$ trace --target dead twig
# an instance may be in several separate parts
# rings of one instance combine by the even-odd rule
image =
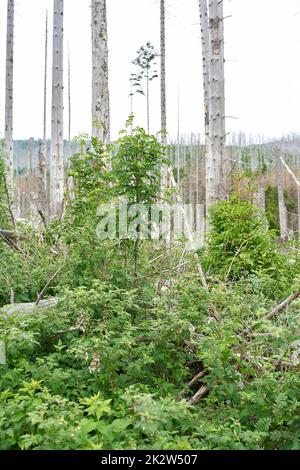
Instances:
[[[265,319],[270,320],[277,316],[280,312],[286,308],[300,296],[300,292],[297,292],[292,294],[279,305],[275,308],[268,314],[265,317]]]
[[[196,376],[187,384],[187,388],[191,388],[198,380],[202,378],[209,373],[206,371],[201,371],[200,373],[196,374]],[[177,399],[178,401],[182,399],[184,396],[186,392],[186,390],[185,389],[181,391],[177,397]]]
[[[35,305],[37,305],[39,304],[48,288],[55,278],[59,275],[62,270],[64,266],[63,264],[52,276],[51,276],[46,284],[42,290],[38,295],[37,300],[36,299]]]

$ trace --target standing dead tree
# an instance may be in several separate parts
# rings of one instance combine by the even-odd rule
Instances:
[[[225,198],[226,192],[225,185],[226,179],[225,136],[225,84],[224,61],[224,37],[223,14],[223,0],[209,0],[209,10],[205,0],[199,0],[201,26],[202,34],[202,55],[204,67],[203,74],[204,78],[205,114],[207,152],[206,161],[206,211],[214,203]]]
[[[206,144],[208,147],[209,123],[209,63],[210,59],[209,44],[209,38],[208,15],[207,0],[199,0],[200,18],[201,33],[202,53],[203,84],[204,102],[205,128]]]
[[[53,31],[53,53],[52,76],[52,126],[51,139],[52,145],[50,171],[50,210],[52,215],[59,218],[63,212],[64,194],[64,152],[63,129],[63,41],[64,31],[63,26],[64,4],[64,0],[54,0]]]
[[[106,0],[92,0],[92,6],[91,10],[92,18],[91,26],[92,30],[92,135],[105,143],[109,143],[110,139],[110,102],[109,91],[108,68],[108,43],[107,20],[107,15]]]
[[[160,53],[161,61],[161,125],[162,139],[162,143],[166,145],[167,143],[167,124],[166,85],[166,46],[165,15],[165,0],[161,0],[160,5],[160,31],[161,39],[160,43],[161,49]],[[168,173],[167,169],[163,166],[161,177],[161,184],[162,190],[167,189],[169,185],[168,178]]]
[[[40,142],[39,147],[38,162],[39,160],[39,207],[40,205],[39,211],[40,209],[45,216],[47,209],[47,166],[46,162],[47,158],[47,144],[46,139],[47,117],[47,82],[48,60],[48,10],[46,13],[45,36],[44,66],[44,95],[43,118],[43,140]]]
[[[287,213],[285,202],[284,193],[284,173],[282,167],[282,163],[280,157],[279,149],[277,149],[275,153],[276,155],[276,163],[277,185],[278,198],[279,212],[280,234],[282,240],[285,240],[288,236]]]
[[[13,165],[13,83],[14,61],[14,20],[15,4],[14,0],[8,0],[7,5],[7,28],[6,51],[6,83],[5,106],[5,148],[7,159],[7,184],[9,189],[11,200],[13,196],[13,178],[14,174]]]

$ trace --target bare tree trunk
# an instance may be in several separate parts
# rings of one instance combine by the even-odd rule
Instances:
[[[7,5],[7,28],[6,51],[6,84],[5,107],[5,143],[7,159],[7,183],[11,200],[13,197],[13,181],[14,177],[13,162],[13,81],[14,59],[14,0],[8,0]]]
[[[161,131],[163,132],[162,136],[162,140],[165,144],[167,140],[166,136],[167,128],[167,123],[166,100],[166,45],[165,22],[165,0],[161,0],[160,5],[160,14],[161,18],[160,19],[161,29],[160,34],[161,32]]]
[[[39,152],[38,156],[39,164],[39,201],[40,209],[46,218],[47,206],[47,144],[46,140],[47,120],[47,82],[48,60],[48,11],[46,11],[45,38],[45,44],[44,75],[44,99],[43,122],[43,139],[39,146]]]
[[[224,75],[224,52],[223,47],[224,41],[223,18],[223,2],[219,0],[210,0],[209,5],[209,41],[210,45],[209,78],[209,127],[208,148],[206,162],[206,211],[214,203],[225,198],[226,194],[225,185],[225,119],[224,112],[225,108],[224,101],[225,94],[224,89],[225,82]]]
[[[28,142],[27,161],[27,181],[28,189],[27,187],[28,193],[28,198],[30,202],[30,198],[31,200],[30,194],[32,190],[33,178],[32,179],[33,173],[33,138],[30,138]]]
[[[68,46],[68,119],[68,169],[70,169],[70,165],[71,161],[70,160],[72,152],[71,143],[71,68],[70,55],[69,44]],[[67,181],[68,186],[69,196],[71,200],[75,200],[74,189],[74,184],[73,177],[69,175],[68,179],[68,183]]]
[[[160,5],[160,23],[161,27],[160,31],[161,35],[161,118],[162,144],[167,145],[167,121],[166,98],[166,45],[165,22],[165,0],[161,0]],[[162,171],[161,185],[163,191],[167,189],[169,185],[168,177],[168,173],[167,169],[163,166]]]
[[[148,71],[147,73],[147,89],[146,93],[147,109],[147,131],[149,135],[150,133],[150,101],[149,78]]]
[[[92,0],[92,6],[91,10],[92,14],[92,130],[92,135],[105,143],[109,143],[110,139],[110,104],[109,93],[108,70],[108,44],[107,21],[107,17],[106,0]]]
[[[297,188],[297,206],[298,222],[298,237],[300,237],[300,188],[298,185]]]
[[[48,62],[48,9],[46,12],[45,37],[45,49],[44,54],[45,52],[44,67],[44,106],[43,125],[43,140],[46,141],[46,136],[47,116],[47,82]]]
[[[50,203],[51,213],[53,216],[60,217],[63,211],[64,195],[64,152],[63,129],[63,24],[64,4],[64,0],[54,0],[53,36],[53,58],[52,81],[52,144],[50,174]]]
[[[257,205],[261,211],[265,212],[266,210],[265,191],[264,182],[263,184],[263,180],[262,176],[259,180],[258,186],[257,199]]]
[[[200,16],[201,35],[202,49],[203,78],[204,103],[205,119],[205,129],[206,145],[208,145],[209,127],[209,78],[210,56],[209,36],[208,15],[207,0],[199,0]]]
[[[280,151],[276,151],[276,158],[277,180],[278,199],[279,211],[279,215],[280,231],[281,239],[284,240],[288,237],[287,216],[287,210],[285,205],[284,192],[284,174],[279,152]]]
[[[46,141],[44,140],[40,142],[39,147],[39,156],[38,154],[39,162],[39,208],[43,213],[46,218],[47,208],[47,185],[46,181],[47,175],[46,152]]]

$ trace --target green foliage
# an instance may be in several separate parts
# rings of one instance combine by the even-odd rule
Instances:
[[[139,201],[148,207],[155,202],[160,192],[160,166],[167,163],[163,148],[154,137],[137,128],[123,133],[115,145],[105,146],[94,139],[72,159],[71,171],[76,198],[69,201],[65,218],[40,231],[20,224],[20,250],[16,251],[1,243],[0,305],[8,303],[12,288],[17,302],[34,300],[56,271],[45,295],[58,296],[58,305],[13,313],[0,310],[0,341],[6,344],[7,363],[0,366],[0,449],[44,450],[49,449],[216,449],[235,450],[258,449],[300,449],[300,386],[298,357],[300,353],[299,321],[300,303],[296,301],[276,318],[269,321],[266,316],[280,301],[299,289],[299,261],[296,246],[278,246],[265,218],[258,208],[235,197],[212,207],[210,234],[206,248],[200,253],[209,286],[209,291],[201,287],[191,254],[187,254],[184,270],[177,268],[182,259],[183,245],[167,250],[165,245],[156,241],[140,242],[138,270],[134,263],[137,253],[134,241],[100,241],[96,235],[98,204],[114,203],[123,195],[131,205]],[[204,384],[208,390],[196,406],[189,405],[188,401]],[[220,322],[209,316],[212,303],[220,313]],[[202,377],[187,385],[201,371]]]
[[[282,287],[281,282],[290,282],[298,266],[291,266],[286,256],[280,253],[276,240],[276,233],[269,229],[265,215],[254,205],[234,197],[229,201],[222,202],[212,207],[210,214],[211,231],[208,240],[205,264],[209,272],[226,280],[236,280],[254,274],[276,279],[278,289]]]
[[[147,134],[144,129],[138,127],[129,132],[128,129],[121,132],[122,135],[117,142],[117,150],[111,161],[112,167],[111,175],[112,189],[112,197],[116,197],[125,196],[129,204],[134,203],[140,203],[146,205],[147,207],[156,202],[160,189],[160,183],[161,165],[170,165],[170,161],[165,157],[165,149],[158,141],[156,137]]]
[[[148,42],[137,51],[137,58],[132,62],[137,68],[137,73],[131,75],[132,86],[136,89],[136,93],[140,94],[145,95],[143,87],[143,80],[146,79],[147,81],[147,88],[148,86],[148,82],[150,82],[156,78],[158,78],[157,70],[153,70],[153,68],[156,64],[154,61],[159,55],[152,44]]]

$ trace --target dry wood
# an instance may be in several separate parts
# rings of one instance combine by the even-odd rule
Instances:
[[[42,290],[39,294],[38,296],[35,304],[38,305],[41,301],[45,293],[53,281],[59,274],[62,270],[64,266],[61,266],[60,268],[56,270],[54,274],[50,277],[48,281]]]
[[[56,306],[58,302],[58,298],[50,298],[45,300],[41,300],[40,304],[37,307],[36,303],[24,303],[9,305],[5,306],[0,309],[0,314],[4,313],[10,315],[17,313],[24,314],[32,313],[33,312],[37,309],[48,308]]]
[[[205,371],[201,371],[187,384],[187,388],[191,388],[197,381],[205,376],[209,372]],[[184,390],[181,391],[177,397],[177,400],[181,400],[184,396],[186,392],[185,388]]]
[[[278,200],[279,210],[279,215],[280,231],[281,239],[284,240],[288,237],[287,214],[287,211],[285,203],[284,192],[284,175],[282,171],[280,155],[279,156],[279,151],[277,148],[276,153],[276,159],[277,181]]]
[[[206,212],[213,203],[225,199],[226,194],[225,183],[226,166],[225,157],[225,141],[226,137],[225,126],[225,93],[224,88],[225,84],[224,71],[224,38],[223,15],[223,1],[217,0],[209,0],[209,16],[208,20],[209,38],[209,83],[208,87],[209,91],[208,97],[209,103],[208,146],[206,161]]]
[[[275,308],[267,315],[264,317],[268,320],[275,318],[279,313],[287,307],[298,298],[299,298],[300,294],[300,292],[297,292],[292,294],[279,305]]]
[[[7,181],[9,190],[11,193],[10,199],[13,200],[13,84],[14,62],[14,10],[15,4],[14,0],[8,0],[7,5],[7,27],[6,50],[6,83],[5,106],[5,147],[7,159]]]
[[[208,390],[208,387],[204,386],[202,386],[193,397],[192,396],[188,402],[190,405],[194,405],[198,403],[203,396],[207,394]]]
[[[110,102],[109,93],[108,70],[108,44],[107,17],[106,0],[92,0],[91,10],[92,32],[92,135],[105,143],[109,143],[110,139]]]
[[[64,147],[63,132],[64,128],[63,111],[63,55],[64,7],[64,0],[54,0],[53,33],[53,52],[52,75],[52,120],[51,141],[52,145],[50,171],[50,209],[53,216],[59,218],[63,212],[64,194]]]

